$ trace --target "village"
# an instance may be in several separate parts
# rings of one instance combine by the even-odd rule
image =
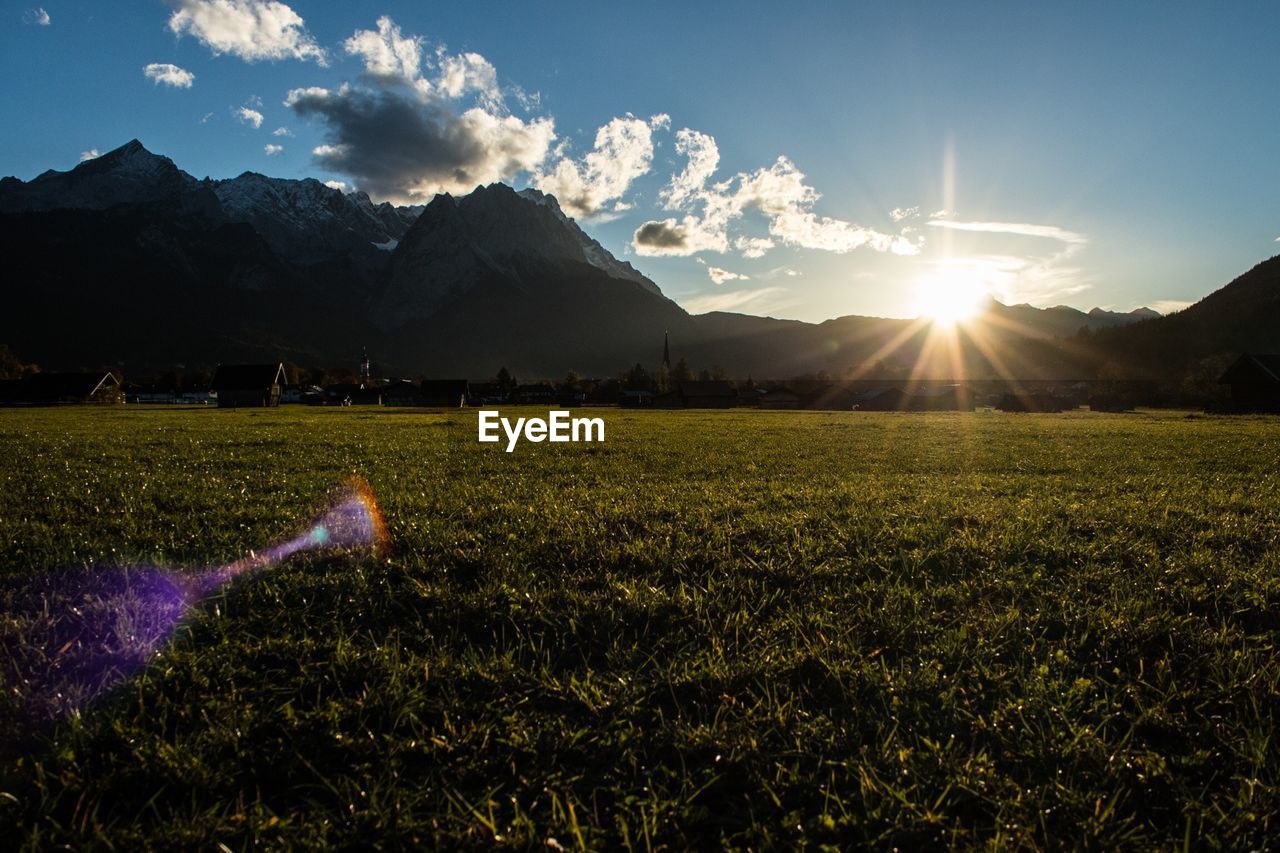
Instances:
[[[1093,411],[1121,412],[1160,404],[1155,383],[1147,380],[1079,380],[830,378],[822,375],[779,380],[731,380],[704,370],[695,379],[681,361],[674,369],[665,363],[652,375],[638,364],[621,376],[599,379],[570,375],[559,381],[518,382],[504,367],[492,380],[377,378],[366,356],[351,380],[324,383],[291,382],[285,362],[218,365],[208,382],[127,382],[118,371],[72,372],[32,372],[0,382],[0,406],[103,404],[204,406],[237,409],[287,405],[452,408],[517,405],[570,407],[599,406],[651,409],[730,409],[922,412],[991,410],[1051,413],[1087,408]],[[1223,374],[1218,383],[1230,392],[1230,401],[1206,402],[1207,410],[1223,412],[1280,412],[1280,355],[1244,354]]]

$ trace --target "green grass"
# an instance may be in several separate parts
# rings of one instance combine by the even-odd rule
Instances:
[[[1271,846],[1280,832],[1280,420],[1139,415],[608,412],[604,445],[519,445],[514,454],[475,441],[476,414],[375,411],[160,411],[135,409],[0,411],[0,742],[0,835],[31,847],[102,844],[118,847],[389,844],[570,847],[847,846]],[[363,474],[382,504],[394,546],[389,558],[310,556],[241,582],[204,603],[144,673],[70,717],[31,722],[19,673],[34,660],[55,666],[56,593],[33,594],[32,579],[107,562],[195,566],[226,561],[300,528],[335,482]]]

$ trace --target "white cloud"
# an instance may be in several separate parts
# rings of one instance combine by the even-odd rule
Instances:
[[[313,60],[322,65],[326,64],[326,55],[305,28],[305,21],[286,4],[275,0],[176,0],[176,7],[168,22],[169,29],[177,35],[190,34],[217,55],[228,53],[248,62],[285,59]]]
[[[264,147],[264,153],[268,156],[274,156],[284,151],[283,146],[274,144],[266,144]]]
[[[629,115],[612,120],[597,131],[593,150],[578,161],[563,156],[546,172],[539,170],[532,182],[539,189],[556,197],[561,207],[572,217],[589,217],[599,213],[607,203],[624,195],[633,181],[650,170],[654,150],[652,135],[654,128],[669,122],[669,116],[659,115],[647,121]]]
[[[194,74],[175,65],[166,63],[151,63],[143,67],[144,75],[156,84],[163,83],[175,88],[191,88],[195,78]]]
[[[37,7],[25,10],[22,16],[23,22],[30,25],[47,26],[51,25],[51,20],[47,11],[41,7]]]
[[[918,253],[921,241],[884,233],[832,217],[820,216],[811,209],[822,196],[805,182],[805,176],[787,157],[779,157],[772,166],[749,173],[740,173],[720,183],[709,183],[719,163],[718,147],[711,136],[685,128],[677,133],[677,151],[687,157],[686,167],[672,179],[660,195],[666,208],[686,213],[679,222],[673,218],[643,223],[633,234],[633,247],[639,255],[685,255],[706,249],[724,252],[729,247],[729,228],[749,212],[760,212],[767,220],[770,239],[738,237],[732,243],[747,257],[759,257],[779,242],[785,245],[843,253],[865,246],[878,251],[906,255]]]
[[[790,301],[784,297],[790,292],[785,288],[775,286],[713,293],[682,300],[683,306],[691,313],[697,314],[715,311],[740,311],[756,314],[763,314],[781,307]]]
[[[678,210],[696,199],[718,167],[719,161],[718,147],[712,136],[685,128],[677,132],[675,151],[686,157],[686,166],[679,174],[674,176],[668,186],[660,195],[667,210]]]
[[[294,135],[291,130],[285,127],[279,127],[272,132],[272,137],[293,137]]]
[[[438,94],[448,99],[458,99],[473,93],[478,95],[485,106],[492,110],[500,110],[501,96],[495,67],[479,54],[471,53],[450,56],[440,52],[439,57],[439,75],[434,85]]]
[[[422,45],[423,39],[419,37],[404,37],[400,29],[389,16],[382,16],[377,21],[377,31],[358,30],[344,42],[344,48],[349,55],[358,56],[364,60],[366,73],[373,77],[402,80],[411,84],[421,78]]]
[[[250,125],[256,129],[260,128],[263,122],[264,118],[262,113],[249,107],[240,107],[233,111],[233,114],[243,123]]]
[[[206,124],[215,117],[215,112],[208,112],[202,116],[202,117],[199,121],[200,124]]]
[[[892,221],[899,222],[905,219],[911,218],[919,216],[920,208],[918,206],[906,208],[896,208],[890,211],[890,217]]]
[[[733,272],[716,266],[708,266],[707,270],[710,278],[717,285],[723,285],[726,281],[741,280],[748,280],[750,276]]]
[[[79,157],[80,162],[85,162],[96,158],[100,156],[99,150],[95,148],[90,149],[82,152]]]
[[[768,251],[775,247],[774,241],[768,238],[761,238],[740,236],[733,242],[734,248],[741,252],[743,258],[751,259],[763,257]]]
[[[324,181],[324,185],[332,189],[338,190],[345,193],[349,190],[348,186],[345,182],[338,180],[329,180]]]
[[[1014,235],[1054,239],[1071,245],[1083,245],[1089,241],[1084,235],[1054,226],[1020,223],[992,222],[969,222],[946,219],[932,219],[927,223],[931,226],[963,231]]]

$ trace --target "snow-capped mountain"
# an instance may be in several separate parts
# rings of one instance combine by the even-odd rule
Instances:
[[[393,248],[413,219],[388,204],[374,206],[364,193],[345,193],[313,179],[296,180],[273,178],[247,171],[234,179],[208,182],[230,220],[251,224],[283,256],[303,262],[322,259],[338,254]]]
[[[88,160],[65,172],[49,170],[26,183],[9,176],[0,181],[0,212],[69,209],[103,210],[121,204],[147,203],[186,197],[186,201],[208,206],[211,198],[199,192],[199,182],[176,166],[169,158],[151,153],[136,139],[95,159]]]
[[[633,267],[629,262],[619,261],[598,242],[586,234],[573,219],[564,214],[555,197],[530,187],[517,193],[520,197],[550,209],[563,224],[574,234],[581,246],[583,258],[586,262],[602,270],[615,278],[633,281],[654,293],[660,293],[658,286]]]

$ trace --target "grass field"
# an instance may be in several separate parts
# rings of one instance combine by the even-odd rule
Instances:
[[[899,845],[1271,847],[1280,835],[1280,419],[1187,417],[1175,413],[1034,415],[608,411],[603,445],[519,445],[513,454],[476,442],[476,414],[352,410],[195,411],[127,409],[0,410],[0,834],[26,846],[337,845],[356,843],[616,847]],[[41,692],[57,682],[61,616],[94,606],[83,568],[143,564],[191,568],[231,560],[303,527],[331,487],[355,473],[366,477],[382,506],[393,544],[388,556],[310,555],[237,583],[201,604],[144,672],[77,711]]]

